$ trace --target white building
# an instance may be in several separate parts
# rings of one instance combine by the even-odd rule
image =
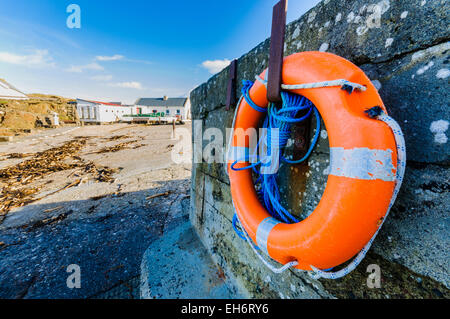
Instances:
[[[177,117],[183,120],[187,120],[191,119],[191,104],[189,98],[168,98],[166,95],[162,98],[141,98],[137,100],[133,109],[133,115],[147,114],[160,113],[164,113],[168,117]]]
[[[27,100],[29,99],[27,95],[26,95],[4,80],[0,78],[0,99],[9,100]]]
[[[124,116],[130,115],[132,112],[132,107],[117,104],[102,102],[77,99],[77,110],[80,121],[87,123],[104,123],[117,122],[122,120]]]

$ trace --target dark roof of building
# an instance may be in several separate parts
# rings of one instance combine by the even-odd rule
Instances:
[[[163,98],[141,98],[137,100],[135,104],[137,105],[146,106],[164,106],[168,107],[171,106],[178,107],[182,107],[185,105],[187,98],[167,98],[166,100]]]

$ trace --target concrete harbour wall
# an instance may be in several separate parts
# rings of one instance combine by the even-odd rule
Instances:
[[[221,163],[194,163],[192,173],[191,205],[190,218],[194,227],[216,263],[220,266],[242,294],[250,297],[273,298],[365,298],[450,297],[450,257],[449,214],[450,208],[449,181],[450,145],[448,141],[450,116],[448,91],[449,79],[449,4],[444,0],[412,0],[408,1],[378,0],[325,0],[286,27],[285,56],[302,51],[320,50],[337,54],[348,59],[364,70],[377,88],[390,114],[399,122],[406,137],[408,162],[405,180],[396,203],[366,259],[353,273],[340,280],[312,280],[306,273],[290,270],[280,275],[273,274],[262,264],[249,247],[234,233],[231,222],[234,212],[231,200],[228,178]],[[282,167],[280,183],[284,194],[283,202],[299,215],[307,215],[313,211],[325,188],[329,163],[328,132],[322,127],[320,142],[306,165]],[[225,107],[228,67],[191,92],[192,120],[200,120],[203,129],[218,128],[225,134],[225,129],[231,127],[234,109],[227,111]],[[252,80],[268,66],[269,38],[238,59],[238,96],[244,79]],[[368,274],[366,270],[369,264],[379,264],[382,275],[382,287],[377,289],[368,289],[366,282]],[[204,146],[210,142],[204,139]]]

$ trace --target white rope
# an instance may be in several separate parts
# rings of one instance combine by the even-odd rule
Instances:
[[[337,79],[339,80],[335,80],[320,82],[309,83],[289,85],[287,84],[281,84],[281,88],[287,90],[305,89],[316,88],[328,87],[341,86],[341,87],[345,85],[350,86],[354,89],[364,92],[367,88],[363,85],[356,83],[354,83],[344,79]],[[263,79],[259,76],[258,75],[254,78],[260,82],[266,86],[267,86],[267,81]]]
[[[397,164],[396,183],[392,197],[388,208],[386,214],[376,232],[370,240],[359,253],[351,263],[341,270],[334,272],[328,272],[320,270],[313,266],[310,267],[314,270],[314,273],[310,273],[312,278],[317,279],[321,278],[332,279],[338,279],[348,274],[356,268],[364,258],[374,241],[389,213],[397,197],[402,183],[406,165],[406,149],[404,137],[400,127],[396,121],[384,113],[383,113],[377,117],[377,119],[386,123],[392,131],[394,135],[397,147]]]
[[[238,215],[236,214],[238,222],[239,222],[240,226],[243,230],[244,237],[246,238],[246,242],[247,242],[254,252],[267,268],[268,268],[273,272],[278,274],[282,273],[290,268],[295,266],[299,263],[296,261],[289,262],[284,265],[281,267],[277,268],[269,263],[257,250],[254,246],[253,242],[252,241],[249,237],[244,227],[243,227]],[[234,204],[234,200],[233,202],[233,207],[236,213],[236,211]]]

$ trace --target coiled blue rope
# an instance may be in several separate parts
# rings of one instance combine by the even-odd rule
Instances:
[[[247,103],[254,109],[260,112],[267,112],[263,125],[268,133],[258,141],[257,150],[260,143],[265,143],[269,151],[273,150],[270,143],[274,142],[271,135],[272,129],[278,129],[279,135],[277,145],[278,150],[277,154],[268,154],[264,160],[255,154],[248,155],[244,158],[236,160],[231,166],[231,169],[238,171],[248,169],[252,169],[255,173],[257,177],[256,184],[260,184],[261,188],[257,192],[258,198],[265,207],[271,216],[285,223],[296,223],[300,221],[281,205],[280,201],[281,197],[278,185],[278,173],[262,174],[258,168],[261,166],[269,166],[274,161],[276,156],[284,162],[291,164],[297,164],[303,162],[309,157],[318,141],[320,130],[320,117],[319,113],[315,107],[309,100],[302,96],[283,91],[281,92],[282,102],[281,107],[277,108],[274,104],[270,104],[268,108],[262,108],[256,105],[251,99],[249,95],[249,91],[253,84],[251,81],[244,81],[244,85],[242,91],[243,96]],[[311,144],[306,154],[301,160],[294,161],[286,159],[283,155],[287,142],[290,137],[292,124],[303,121],[310,117],[314,111],[316,122],[316,131]],[[250,161],[250,159],[256,162],[240,169],[234,167],[238,162],[245,161]],[[239,237],[245,238],[243,232],[237,229],[236,222],[236,214],[233,218],[233,227]],[[298,117],[300,112],[307,112],[303,115]]]
[[[248,80],[244,80],[243,83],[243,87],[241,91],[246,102],[254,109],[259,112],[264,113],[268,110],[265,108],[260,107],[253,102],[249,95],[249,91],[253,85],[254,84],[253,82]]]

